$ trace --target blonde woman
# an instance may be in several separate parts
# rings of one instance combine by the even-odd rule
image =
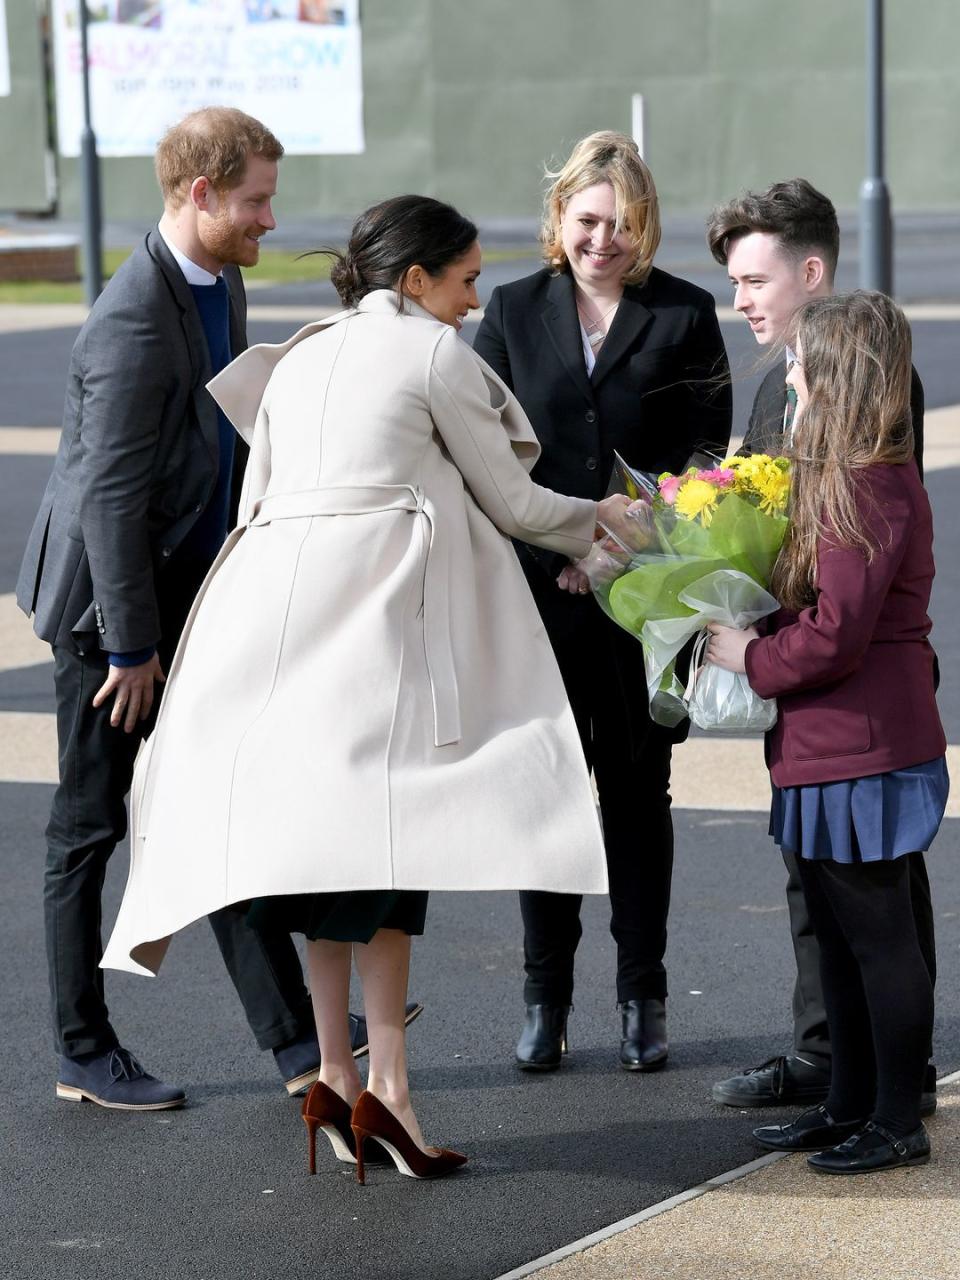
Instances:
[[[710,294],[653,266],[661,231],[655,181],[630,137],[610,131],[584,137],[559,171],[549,175],[542,230],[544,269],[493,292],[474,347],[514,391],[533,426],[543,450],[533,474],[539,483],[579,497],[601,498],[608,488],[615,450],[642,471],[676,470],[700,446],[725,449],[732,425],[726,354]],[[617,995],[622,1017],[620,1063],[627,1070],[648,1071],[663,1067],[667,1056],[664,955],[673,855],[669,783],[672,744],[682,735],[653,725],[649,718],[641,648],[600,612],[576,563],[524,543],[517,550],[560,667],[599,794],[610,883],[613,934],[618,946]],[[578,896],[526,891],[520,895],[525,934],[526,1021],[516,1054],[521,1069],[550,1070],[560,1066],[573,990],[574,956],[581,933]]]

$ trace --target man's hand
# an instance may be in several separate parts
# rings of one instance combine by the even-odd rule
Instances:
[[[124,733],[132,733],[138,720],[146,720],[152,710],[154,699],[154,681],[165,683],[165,676],[158,657],[155,653],[149,661],[135,666],[123,667],[110,666],[107,679],[97,692],[93,700],[93,707],[99,707],[108,699],[111,693],[116,693],[110,719],[111,726],[117,728],[123,720]]]

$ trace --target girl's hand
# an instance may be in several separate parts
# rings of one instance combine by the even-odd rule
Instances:
[[[740,631],[711,621],[707,626],[710,636],[706,649],[706,660],[728,671],[745,674],[745,652],[750,641],[759,636],[759,631],[753,626]]]

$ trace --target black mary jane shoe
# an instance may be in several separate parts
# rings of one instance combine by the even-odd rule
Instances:
[[[661,1069],[667,1061],[668,1052],[665,1003],[662,999],[646,998],[621,1002],[619,1006],[622,1022],[620,1064],[625,1070],[647,1072]]]
[[[862,1129],[865,1123],[862,1119],[848,1122],[836,1122],[824,1106],[818,1106],[802,1113],[789,1124],[763,1126],[753,1130],[753,1138],[762,1145],[772,1150],[785,1151],[821,1151],[829,1147],[834,1147]]]
[[[930,1141],[923,1124],[902,1139],[869,1120],[854,1134],[839,1145],[808,1158],[808,1164],[818,1172],[833,1174],[850,1174],[867,1173],[905,1166],[914,1166],[927,1163],[930,1159]]]
[[[520,1069],[532,1071],[549,1071],[557,1069],[561,1065],[562,1057],[567,1051],[567,1016],[572,1006],[541,1004],[526,1005],[526,1021],[515,1050],[516,1061]]]

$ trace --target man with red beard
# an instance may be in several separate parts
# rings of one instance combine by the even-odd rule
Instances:
[[[44,894],[47,951],[59,1065],[57,1096],[131,1111],[179,1107],[185,1094],[148,1074],[118,1039],[108,1017],[101,970],[101,893],[108,857],[127,831],[125,801],[139,744],[153,726],[159,694],[190,605],[235,518],[246,449],[205,388],[210,379],[246,347],[246,302],[239,268],[257,264],[260,238],[276,225],[271,207],[284,148],[265,125],[237,110],[215,107],[196,111],[166,132],[154,159],[165,206],[162,217],[110,281],[82,328],[72,351],[60,448],[27,548],[18,583],[17,600],[54,652],[60,773],[47,832],[48,854]],[[298,1093],[317,1077],[319,1057],[309,999],[291,938],[256,933],[238,908],[209,917],[222,953],[261,1049],[272,1049],[288,1092]],[[362,1050],[366,1030],[359,1019],[354,1040]]]

